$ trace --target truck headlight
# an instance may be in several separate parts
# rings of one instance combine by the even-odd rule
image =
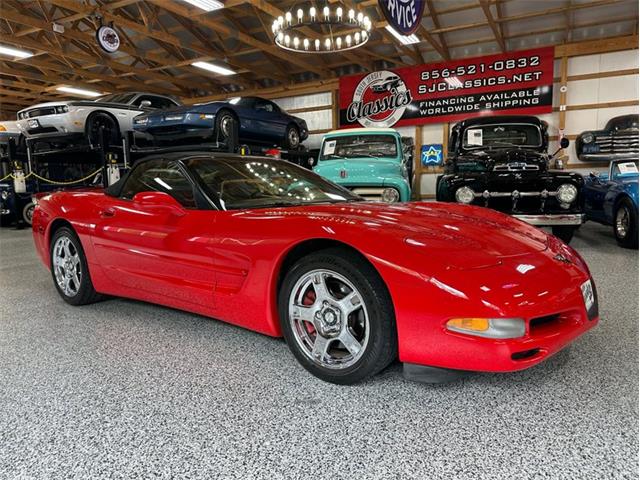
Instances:
[[[500,339],[517,338],[521,337],[525,335],[525,321],[521,318],[453,318],[446,322],[446,329],[451,331],[480,337]]]
[[[133,123],[136,125],[144,125],[148,123],[148,119],[147,117],[143,117],[141,118],[134,118],[134,119]]]
[[[6,200],[9,196],[9,192],[7,191],[4,191],[0,192],[0,197],[2,200]]]
[[[565,204],[569,204],[573,202],[577,197],[578,192],[576,187],[571,184],[563,184],[558,187],[557,193],[557,197],[560,202]]]
[[[595,139],[594,135],[592,133],[588,133],[584,135],[582,139],[585,144],[587,144],[592,143]]]
[[[475,197],[474,191],[470,187],[466,186],[462,186],[456,190],[455,195],[456,201],[460,203],[467,204],[472,203]]]
[[[393,203],[399,201],[400,197],[400,195],[398,191],[394,188],[385,188],[382,193],[382,201],[388,203]]]

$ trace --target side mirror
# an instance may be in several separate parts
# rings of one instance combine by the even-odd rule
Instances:
[[[140,192],[134,195],[133,202],[148,209],[154,209],[168,211],[176,215],[181,216],[185,214],[185,209],[178,201],[167,193],[154,191],[149,191],[145,192]]]
[[[310,168],[313,168],[317,163],[317,159],[313,157],[309,157],[307,160],[307,163]]]
[[[140,102],[139,107],[142,108],[150,108],[151,106],[151,101],[148,100],[144,100]]]
[[[570,146],[569,145],[570,143],[568,138],[564,137],[560,140],[560,147],[563,149],[565,149]]]

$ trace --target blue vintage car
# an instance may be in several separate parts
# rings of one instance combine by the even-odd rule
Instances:
[[[627,248],[638,248],[638,158],[633,159],[618,159],[611,161],[608,172],[598,174],[594,173],[589,174],[585,180],[584,191],[585,211],[588,219],[607,225],[612,225],[615,238],[620,246]]]
[[[276,144],[286,149],[297,149],[309,134],[307,124],[303,119],[290,115],[273,102],[259,97],[238,97],[225,101],[218,101],[184,106],[162,111],[144,113],[134,118],[133,125],[134,132],[157,144],[160,142],[174,144],[195,144],[205,141],[226,141],[233,133],[232,129],[237,128],[236,132],[240,141],[244,143],[272,145]]]
[[[405,202],[410,200],[413,163],[413,143],[405,140],[398,131],[390,128],[355,128],[332,131],[324,136],[318,162],[313,169],[318,174],[340,185],[369,200],[391,203],[400,201]]]

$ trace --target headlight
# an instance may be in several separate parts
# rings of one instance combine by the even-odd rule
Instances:
[[[214,117],[214,115],[212,114],[200,114],[199,117],[201,119],[213,119]]]
[[[65,113],[69,112],[69,108],[67,105],[64,105],[60,106],[56,106],[55,109],[56,113],[60,114],[61,113]]]
[[[578,192],[576,187],[571,184],[561,184],[557,191],[557,197],[561,203],[568,204],[572,203],[577,197]]]
[[[388,203],[393,203],[399,201],[400,197],[400,195],[398,191],[394,188],[385,188],[382,193],[382,201]]]
[[[2,191],[1,193],[0,191],[0,197],[3,199],[1,200],[6,200],[9,196],[9,192],[7,191]]]
[[[164,117],[165,120],[170,121],[179,121],[184,119],[184,115],[168,115]]]
[[[472,203],[475,197],[474,192],[469,186],[464,186],[457,189],[455,193],[455,197],[457,202],[465,204],[469,204]]]
[[[147,124],[148,120],[148,118],[147,117],[144,117],[140,118],[134,118],[134,121],[133,121],[135,125],[142,125]]]
[[[584,135],[582,139],[584,143],[589,144],[587,143],[592,143],[595,139],[594,135],[591,133],[587,133],[589,134]]]
[[[6,128],[5,126],[0,124],[0,132],[4,132],[8,130]]]
[[[525,323],[523,319],[519,318],[455,318],[449,320],[446,324],[446,329],[452,331],[465,334],[489,338],[504,339],[521,337],[525,335]]]

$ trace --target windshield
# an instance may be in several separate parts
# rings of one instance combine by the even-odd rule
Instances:
[[[278,206],[291,206],[322,203],[332,203],[362,200],[357,196],[343,188],[327,181],[312,172],[282,160],[246,157],[237,159],[202,158],[187,160],[185,163],[208,192],[220,201],[222,208],[226,210],[249,208],[264,208]]]
[[[613,163],[612,168],[612,178],[614,179],[618,177],[627,175],[636,176],[638,175],[638,161],[622,161]]]
[[[463,133],[463,148],[468,149],[477,149],[519,147],[542,147],[542,141],[540,129],[536,125],[530,124],[489,124],[487,125],[478,125],[467,128]]]
[[[135,94],[131,93],[123,93],[119,94],[114,94],[106,95],[99,97],[94,101],[99,102],[115,103],[128,104],[132,100]]]
[[[341,159],[391,157],[397,157],[397,146],[396,137],[392,135],[346,135],[330,138],[326,138],[319,158],[319,161],[335,159]]]

